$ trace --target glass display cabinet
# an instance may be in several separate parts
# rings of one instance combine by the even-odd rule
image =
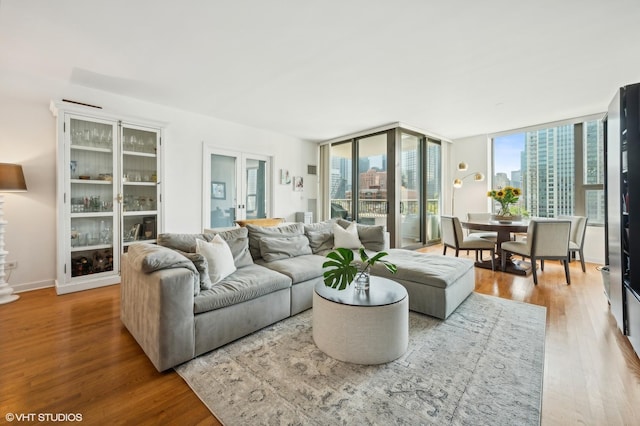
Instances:
[[[51,109],[57,119],[58,160],[57,183],[58,235],[56,292],[60,294],[119,283],[120,254],[126,251],[129,245],[139,241],[155,242],[161,223],[161,189],[160,170],[162,126],[155,123],[130,123],[110,115],[86,110],[82,107],[52,102]]]

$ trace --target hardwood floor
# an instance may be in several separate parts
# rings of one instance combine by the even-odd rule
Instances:
[[[214,425],[219,423],[175,372],[158,373],[119,320],[119,286],[113,286],[56,297],[53,288],[23,293],[17,302],[0,306],[0,391],[0,422],[4,422],[6,413],[80,413],[84,424],[147,424]],[[589,425],[634,425],[640,418],[640,362],[625,337],[618,331],[603,294],[600,272],[591,264],[587,264],[587,273],[583,273],[578,262],[571,263],[572,286],[566,286],[562,268],[558,262],[546,261],[544,272],[539,273],[539,286],[534,286],[531,277],[520,277],[476,268],[476,291],[508,299],[547,306],[547,325],[542,425],[584,424]],[[442,246],[435,246],[421,251],[442,253]]]

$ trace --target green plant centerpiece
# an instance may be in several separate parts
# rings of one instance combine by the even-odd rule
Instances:
[[[331,268],[325,270],[323,274],[325,286],[344,291],[352,282],[356,282],[356,288],[359,282],[363,282],[363,287],[358,289],[368,289],[369,275],[371,266],[377,263],[383,264],[390,273],[394,274],[398,271],[395,264],[381,259],[389,254],[383,251],[370,257],[362,246],[359,250],[361,263],[354,262],[354,254],[351,249],[343,248],[337,248],[326,255],[329,260],[323,262],[323,268]]]

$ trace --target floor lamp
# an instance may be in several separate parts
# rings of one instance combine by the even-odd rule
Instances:
[[[478,172],[474,172],[464,176],[465,177],[454,179],[453,184],[451,202],[452,206],[451,211],[451,215],[455,216],[454,206],[455,196],[455,190],[463,186],[463,181],[468,178],[473,176],[473,180],[477,182],[483,181],[485,177],[482,173]],[[466,163],[462,162],[458,164],[458,171],[466,171],[468,167]]]
[[[27,189],[22,168],[20,165],[5,163],[0,163],[0,305],[18,300],[19,296],[14,294],[12,289],[5,280],[5,265],[8,252],[4,250],[4,237],[5,227],[7,223],[4,219],[4,214],[3,210],[4,198],[3,192],[26,192]]]

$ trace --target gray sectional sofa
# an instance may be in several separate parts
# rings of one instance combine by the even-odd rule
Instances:
[[[313,286],[321,280],[326,253],[333,249],[333,221],[307,225],[296,223],[273,227],[248,226],[215,233],[191,234],[160,234],[157,245],[142,243],[131,245],[121,261],[121,320],[159,371],[163,371],[290,316],[294,315],[312,307]],[[409,292],[410,309],[445,319],[473,290],[475,285],[473,263],[469,260],[388,248],[388,236],[383,227],[357,224],[358,236],[362,244],[369,252],[388,250],[390,260],[398,266],[398,275],[389,277],[404,285]],[[213,285],[208,279],[207,261],[196,250],[196,240],[211,241],[218,235],[229,245],[236,271]],[[371,273],[384,276],[387,270],[373,269]],[[339,225],[346,228],[350,222],[339,220]]]

